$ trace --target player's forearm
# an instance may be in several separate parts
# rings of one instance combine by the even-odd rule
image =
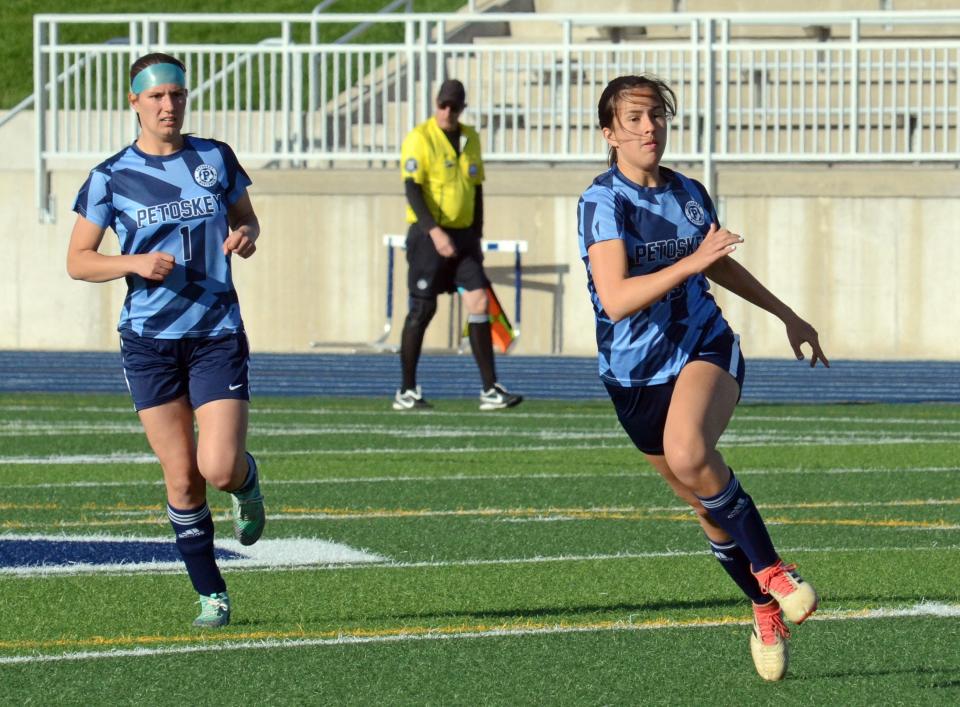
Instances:
[[[732,258],[727,257],[715,263],[704,273],[714,282],[754,305],[776,316],[784,322],[790,317],[795,316],[792,310],[772,293],[743,266]]]
[[[255,242],[260,234],[260,225],[248,194],[244,194],[232,205],[228,208],[228,226],[233,233],[244,229],[244,235],[248,238],[250,242]]]
[[[71,278],[95,283],[106,282],[124,277],[133,273],[131,256],[123,255],[106,255],[90,250],[79,250],[69,252],[67,262],[67,271]]]
[[[649,307],[675,288],[685,282],[694,272],[681,260],[668,267],[651,274],[618,278],[606,278],[601,281],[594,278],[597,292],[604,310],[613,321],[618,321]]]

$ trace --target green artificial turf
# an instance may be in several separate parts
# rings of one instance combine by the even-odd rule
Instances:
[[[695,520],[627,442],[608,403],[535,401],[502,413],[477,413],[473,401],[439,401],[431,414],[397,414],[382,400],[257,398],[252,409],[249,448],[260,460],[269,521],[264,539],[303,538],[337,542],[381,556],[375,563],[224,570],[233,602],[233,621],[219,632],[198,632],[189,626],[197,608],[188,580],[180,570],[0,575],[0,683],[13,704],[245,704],[783,704],[955,704],[960,698],[960,556],[960,407],[947,405],[740,406],[720,446],[759,505],[778,550],[818,587],[823,604],[814,618],[793,630],[791,669],[785,682],[766,685],[755,675],[748,652],[750,606],[710,556]],[[119,396],[0,395],[0,537],[72,535],[170,539],[160,476],[127,399]],[[209,492],[220,536],[229,536],[228,497]]]

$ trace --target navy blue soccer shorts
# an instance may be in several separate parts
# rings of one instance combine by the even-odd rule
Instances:
[[[647,455],[664,455],[663,439],[666,420],[676,380],[667,383],[647,386],[625,387],[603,382],[614,404],[618,419],[630,438],[638,449]],[[736,381],[741,391],[745,374],[745,364],[739,344],[739,337],[728,328],[712,339],[699,345],[688,361],[707,361],[727,371]]]
[[[439,294],[455,292],[458,286],[466,291],[481,290],[487,288],[488,282],[483,269],[483,255],[479,239],[471,229],[445,229],[450,236],[457,253],[453,258],[445,258],[439,255],[430,236],[416,224],[411,224],[406,237],[406,254],[408,265],[408,287],[411,296],[426,299],[435,299]]]
[[[211,337],[172,339],[161,339],[142,337],[130,331],[121,331],[121,355],[125,378],[137,411],[163,404],[187,395],[193,410],[210,401],[224,399],[249,400],[249,348],[246,334],[242,331]]]

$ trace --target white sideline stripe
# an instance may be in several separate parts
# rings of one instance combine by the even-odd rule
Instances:
[[[296,485],[332,485],[394,483],[413,483],[555,479],[608,479],[612,478],[661,479],[654,471],[639,471],[601,474],[577,473],[493,474],[467,475],[463,474],[432,476],[389,476],[310,478],[304,479],[269,479],[264,481],[265,486]],[[960,466],[947,467],[875,468],[861,467],[817,469],[807,468],[761,469],[736,469],[737,476],[798,475],[826,474],[830,475],[887,473],[949,473],[960,472]],[[163,480],[50,482],[31,484],[0,484],[0,489],[89,488],[152,486],[163,486]],[[102,463],[113,462],[116,456],[100,457]],[[256,458],[273,456],[268,452],[255,452]],[[76,464],[93,464],[97,461],[83,461]]]
[[[703,550],[687,551],[666,551],[635,553],[617,553],[602,555],[565,555],[544,557],[460,560],[452,561],[390,562],[378,565],[373,563],[363,566],[371,568],[410,569],[486,566],[540,564],[562,562],[577,562],[700,557],[713,556],[706,545]],[[950,546],[891,547],[865,548],[861,547],[847,548],[786,548],[781,551],[784,555],[789,554],[831,552],[907,552],[926,551],[939,552],[960,550],[960,545]]]
[[[775,441],[785,444],[801,442],[824,444],[861,443],[899,443],[921,441],[939,442],[960,440],[960,430],[929,430],[902,434],[899,427],[875,430],[815,430],[798,433],[794,430],[763,429],[756,431],[743,430],[736,426],[723,433],[721,443],[737,445],[753,445]],[[563,427],[505,431],[495,426],[475,427],[445,426],[426,424],[415,428],[417,439],[459,439],[464,438],[487,439],[500,439],[505,436],[523,439],[554,441],[565,440],[589,440],[624,439],[623,431],[612,421],[607,429],[570,430]],[[13,420],[0,422],[0,437],[4,437],[112,435],[138,435],[143,432],[139,423],[85,422],[51,423]],[[334,436],[357,435],[409,439],[412,429],[406,426],[377,424],[304,425],[294,426],[286,424],[258,424],[254,433],[260,437]]]
[[[270,565],[256,565],[236,566],[234,571],[283,571],[287,570],[340,571],[359,569],[427,569],[492,566],[531,565],[572,562],[583,562],[705,557],[712,556],[706,545],[703,550],[681,551],[656,551],[637,553],[617,553],[605,554],[541,556],[514,558],[474,559],[407,562],[389,560],[339,564],[327,563],[308,566],[278,562]],[[112,565],[108,571],[105,566],[96,567],[73,565],[50,573],[44,568],[16,568],[0,573],[30,577],[67,576],[96,573],[106,576],[131,576],[145,572],[160,574],[182,574],[183,568],[180,563],[162,568],[146,567],[139,569],[132,565]],[[780,551],[785,555],[819,553],[855,553],[932,552],[939,553],[960,551],[960,545],[935,545],[931,546],[879,547],[847,547],[785,548]]]
[[[625,441],[617,444],[567,444],[550,446],[538,445],[483,447],[472,446],[462,447],[415,448],[358,448],[338,450],[327,449],[267,450],[252,450],[255,456],[280,458],[304,456],[352,456],[454,454],[494,453],[549,452],[607,450],[631,451],[632,447]],[[73,465],[96,464],[157,464],[156,458],[151,454],[117,452],[112,454],[88,454],[33,456],[0,456],[0,467],[14,465]],[[856,446],[862,443],[855,439],[820,443],[806,442],[801,444],[782,442],[730,445],[746,447],[777,446]],[[903,440],[902,443],[955,443],[951,440]],[[863,444],[898,444],[902,441],[885,441],[873,439]]]
[[[755,415],[743,411],[735,413],[733,423],[754,421],[775,422],[795,422],[831,424],[838,422],[871,424],[960,425],[960,418],[919,418],[887,417],[817,416],[787,415]],[[615,414],[607,401],[597,400],[604,403],[600,409],[574,413],[513,411],[509,413],[511,419],[611,420],[615,423]],[[255,418],[258,414],[269,415],[287,415],[340,416],[344,415],[381,417],[384,412],[373,410],[344,410],[320,408],[308,409],[282,408],[267,408],[256,406],[251,408],[251,416]],[[450,412],[433,410],[422,413],[415,413],[404,417],[449,418],[460,420],[466,418],[490,420],[489,413],[468,411]]]
[[[874,417],[778,415],[755,415],[738,411],[733,418],[733,424],[756,421],[771,422],[799,422],[815,424],[831,424],[839,422],[856,424],[927,425],[947,425],[960,426],[960,418],[930,418]],[[384,415],[383,411],[367,410],[343,410],[319,408],[309,409],[281,408],[265,408],[256,406],[251,409],[251,417],[255,419],[257,415],[291,415],[332,416],[339,417],[346,414],[359,417],[380,417]],[[606,407],[597,411],[586,410],[582,413],[519,412],[514,410],[509,413],[510,418],[528,419],[589,420],[608,420],[616,422],[612,407]],[[466,418],[490,420],[489,413],[468,411],[458,412],[448,412],[433,410],[404,416],[430,419],[449,418],[460,420]]]
[[[532,514],[518,516],[515,509],[480,508],[468,509],[426,511],[418,510],[404,511],[375,511],[352,513],[301,513],[267,514],[267,518],[275,522],[307,521],[390,520],[417,518],[428,518],[489,519],[495,522],[539,522],[563,520],[596,520],[579,518],[577,514],[589,513],[630,514],[649,512],[644,508],[618,508],[572,509],[557,508],[527,509]],[[926,526],[923,521],[903,521],[903,526],[886,526],[887,530],[902,531],[908,530],[934,532],[960,530],[960,524]],[[774,526],[788,524],[782,521],[767,519],[765,525]],[[693,511],[688,507],[679,510],[693,518]],[[855,519],[866,526],[871,519]],[[832,519],[834,525],[843,519]],[[803,509],[800,504],[791,508]],[[902,507],[914,507],[911,503]],[[143,515],[152,515],[149,511]],[[789,506],[778,506],[782,509]],[[70,527],[66,524],[60,527]]]
[[[754,415],[742,409],[735,414],[734,423],[756,421],[824,423],[844,422],[849,423],[911,425],[960,425],[960,418],[927,418],[827,416],[777,415]],[[291,408],[254,405],[251,409],[251,417],[255,419],[259,415],[279,415],[342,416],[346,414],[359,417],[381,417],[385,412],[377,410],[349,410],[334,408]],[[573,413],[561,413],[518,411],[510,411],[510,419],[604,419],[615,420],[613,410],[605,400],[598,398],[595,402],[604,403],[600,409]],[[46,412],[65,411],[69,412],[112,413],[128,416],[132,415],[132,407],[114,407],[84,406],[78,407],[47,405],[42,406],[20,405],[0,405],[0,412]],[[490,419],[489,413],[468,411],[461,412],[433,410],[428,413],[421,413],[431,419],[450,418],[461,420],[465,418]]]
[[[534,507],[512,508],[483,507],[448,509],[409,509],[399,508],[373,509],[350,512],[325,512],[321,510],[298,512],[268,513],[266,517],[271,521],[284,522],[303,520],[329,521],[416,518],[438,518],[491,519],[498,522],[542,522],[562,520],[592,520],[581,517],[586,514],[641,514],[662,512],[692,514],[690,506],[655,507],[633,506],[597,506],[579,507],[547,506],[540,508]],[[760,510],[817,510],[821,509],[878,507],[895,508],[914,508],[924,506],[948,506],[960,504],[958,499],[905,499],[897,501],[871,502],[836,502],[832,501],[758,504]],[[125,517],[156,517],[157,511],[150,509],[117,512],[110,510],[90,509],[90,515],[100,518]],[[924,528],[938,531],[960,529],[960,525],[941,525],[934,528]],[[766,524],[779,525],[778,521],[769,518]],[[229,517],[218,517],[217,520],[229,520]]]
[[[159,648],[141,648],[101,651],[87,651],[57,654],[0,657],[0,664],[22,664],[131,657],[141,657],[255,649],[253,650],[395,643],[414,641],[472,639],[624,631],[656,631],[676,629],[697,629],[751,625],[752,620],[708,620],[695,622],[665,622],[634,624],[629,619],[600,625],[568,626],[561,625],[512,629],[508,628],[454,633],[439,633],[445,628],[437,627],[438,633],[420,633],[374,636],[339,636],[335,638],[246,640],[234,643],[220,643],[212,645],[177,646]],[[936,602],[923,602],[912,606],[863,610],[841,610],[823,611],[811,617],[809,621],[851,621],[921,617],[944,619],[960,617],[960,605]]]
[[[374,447],[334,449],[277,451],[267,453],[278,456],[313,455],[367,455],[426,454],[510,452],[621,449],[632,449],[622,432],[593,433],[570,433],[556,434],[545,431],[532,434],[509,433],[513,437],[527,438],[536,441],[561,442],[553,445],[488,446],[396,448]],[[826,435],[752,434],[725,433],[720,440],[720,445],[727,448],[802,447],[834,447],[921,444],[960,444],[960,433],[943,433],[926,436],[913,435],[899,436],[876,436],[839,433]],[[421,435],[425,438],[437,440],[468,438],[495,441],[504,437],[503,432],[488,434],[467,434]],[[255,437],[315,437],[320,433],[286,430],[275,434],[257,433]],[[564,443],[572,440],[594,440],[616,440],[608,444],[578,444]],[[0,437],[16,438],[36,435],[6,434],[0,433]],[[13,464],[24,457],[1,457],[0,462],[8,458]],[[65,437],[64,433],[44,433],[45,436]],[[404,437],[404,435],[389,434],[393,437]],[[95,434],[84,432],[75,436]],[[341,433],[328,433],[334,436]]]

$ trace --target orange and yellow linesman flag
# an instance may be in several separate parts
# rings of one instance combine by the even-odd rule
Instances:
[[[486,289],[488,300],[488,310],[491,328],[492,342],[501,353],[507,353],[517,338],[517,333],[506,314],[491,285],[488,285]],[[462,336],[465,338],[469,337],[469,322],[465,322]]]

